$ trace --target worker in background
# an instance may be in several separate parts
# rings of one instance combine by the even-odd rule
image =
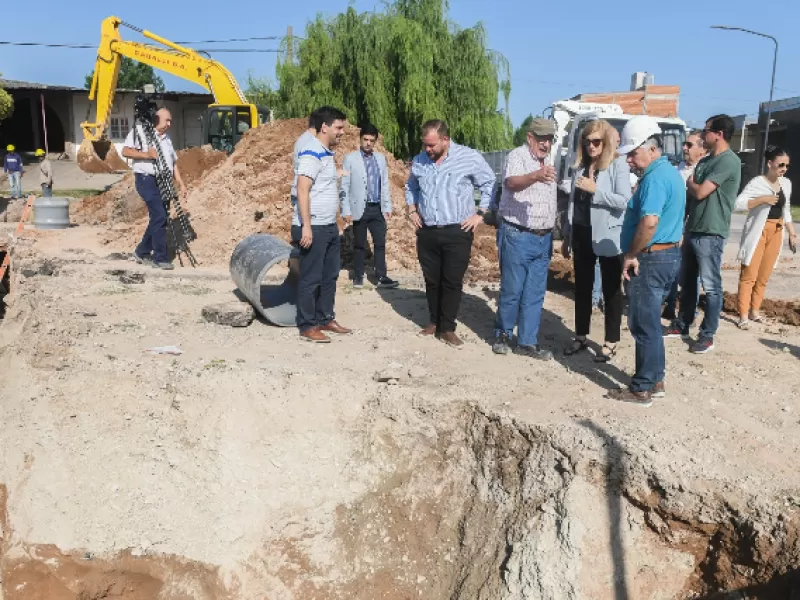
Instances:
[[[423,152],[414,157],[405,189],[408,217],[416,229],[418,258],[424,275],[430,323],[418,333],[423,336],[436,336],[442,341],[455,348],[462,348],[464,343],[455,333],[457,317],[462,295],[463,280],[470,260],[475,228],[483,222],[484,211],[489,207],[496,179],[494,172],[479,152],[451,141],[447,125],[441,120],[430,120],[422,125]],[[476,212],[474,193],[475,188],[480,190],[480,204]]]
[[[635,372],[628,387],[610,391],[607,397],[643,406],[650,406],[653,398],[664,397],[665,351],[660,318],[662,300],[667,293],[678,269],[686,196],[686,189],[678,172],[662,154],[662,131],[655,119],[645,114],[629,119],[622,132],[622,143],[617,152],[626,156],[630,168],[640,174],[637,190],[629,201],[624,216],[620,239],[622,249],[624,253],[623,276],[628,281],[627,294],[629,300],[628,321],[630,331],[635,341]]]
[[[729,143],[734,132],[734,121],[727,115],[721,114],[709,118],[702,133],[704,146],[710,154],[698,162],[693,173],[687,181],[687,197],[690,205],[686,228],[686,235],[682,248],[682,270],[680,315],[670,326],[664,328],[664,337],[689,337],[689,329],[694,321],[697,304],[697,279],[699,274],[705,294],[706,304],[698,338],[689,348],[692,353],[706,353],[714,348],[714,337],[718,328],[723,304],[722,273],[722,256],[729,231],[732,212],[739,190],[741,175],[741,160],[730,148]]]
[[[555,225],[557,209],[556,173],[551,163],[550,152],[555,133],[554,121],[542,118],[534,118],[529,125],[526,144],[509,152],[503,176],[503,189],[498,211],[501,271],[501,286],[495,328],[495,340],[491,349],[497,354],[508,354],[514,329],[517,325],[517,353],[541,360],[552,360],[552,352],[539,346],[538,337],[552,246],[552,230]]]
[[[683,144],[683,160],[677,167],[685,183],[691,177],[699,161],[706,156],[707,152],[702,141],[702,132],[694,131],[687,136],[686,140]],[[679,269],[666,300],[666,304],[661,317],[671,322],[677,317],[676,311],[677,301],[679,297],[679,287],[682,269]],[[697,289],[698,303],[699,301],[700,283],[698,280]],[[688,218],[688,211],[691,205],[688,201],[685,209],[687,209],[686,218]]]
[[[143,128],[139,125],[135,125],[137,136],[132,129],[124,142],[122,156],[133,160],[132,168],[135,178],[136,190],[147,206],[149,217],[149,222],[141,241],[134,251],[134,259],[141,264],[147,263],[158,269],[172,270],[174,267],[167,254],[167,212],[155,177],[158,152],[157,147],[149,147]],[[181,177],[177,163],[177,154],[167,133],[171,125],[171,114],[168,109],[162,108],[156,111],[153,124],[162,155],[175,180],[183,200],[187,195],[187,190]]]
[[[39,168],[40,182],[42,189],[42,197],[52,197],[53,183],[53,178],[52,165],[43,149],[36,149],[35,154],[39,162]]]
[[[301,338],[307,341],[318,343],[331,342],[326,333],[348,334],[352,331],[340,325],[335,319],[334,311],[337,280],[341,266],[340,239],[337,216],[339,206],[338,179],[332,148],[336,146],[344,133],[345,114],[330,106],[316,110],[316,136],[298,153],[297,180],[297,200],[293,216],[291,231],[292,242],[299,251],[300,271],[297,292],[297,324]]]
[[[363,288],[365,253],[368,230],[372,235],[374,270],[378,288],[396,288],[400,284],[387,276],[386,258],[385,254],[387,226],[386,222],[391,213],[391,202],[388,167],[385,155],[374,150],[379,133],[375,126],[368,124],[360,129],[360,149],[347,155],[344,159],[342,168],[347,174],[342,178],[340,191],[341,205],[341,214],[346,223],[352,223],[354,239],[353,256],[353,288]]]
[[[7,147],[7,153],[4,159],[4,173],[8,174],[10,193],[12,199],[22,198],[22,194],[21,179],[24,173],[24,168],[21,156],[15,152],[15,147],[10,144]]]

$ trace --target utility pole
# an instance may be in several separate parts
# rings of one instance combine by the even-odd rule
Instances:
[[[287,51],[286,56],[287,64],[292,64],[293,58],[293,30],[291,24],[287,28]]]

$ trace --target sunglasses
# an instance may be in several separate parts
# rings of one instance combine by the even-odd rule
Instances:
[[[789,163],[778,163],[777,166],[777,168],[789,168]]]
[[[718,133],[717,131],[709,129],[703,129],[701,132],[702,135],[705,135],[709,133]]]
[[[587,138],[583,140],[586,147],[590,145],[596,148],[600,146],[602,144],[603,140],[600,138]]]
[[[693,148],[695,145],[694,143],[690,142],[684,142],[683,145],[683,147],[685,147],[689,149]]]

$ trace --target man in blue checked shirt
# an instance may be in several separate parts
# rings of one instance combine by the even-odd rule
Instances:
[[[418,333],[424,336],[436,336],[452,347],[461,348],[464,342],[455,334],[457,316],[462,294],[463,279],[469,264],[475,228],[483,221],[484,211],[489,207],[496,178],[494,172],[479,152],[451,141],[447,125],[442,120],[431,120],[422,125],[422,139],[424,151],[413,159],[405,191],[408,216],[417,230],[417,251],[425,281],[430,323]],[[481,199],[477,212],[473,193],[476,188],[480,190]]]

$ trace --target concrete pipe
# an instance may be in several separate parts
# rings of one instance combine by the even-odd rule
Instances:
[[[33,218],[33,225],[38,229],[46,230],[55,229],[64,229],[70,227],[69,214],[69,199],[61,197],[39,197],[34,202],[33,209],[34,213]]]
[[[238,288],[261,315],[274,325],[287,327],[296,326],[297,285],[299,278],[299,259],[294,249],[289,244],[274,236],[267,234],[252,234],[241,241],[233,251],[230,261],[230,273]],[[280,263],[286,263],[283,270],[277,269],[273,276],[268,276],[268,271]]]

